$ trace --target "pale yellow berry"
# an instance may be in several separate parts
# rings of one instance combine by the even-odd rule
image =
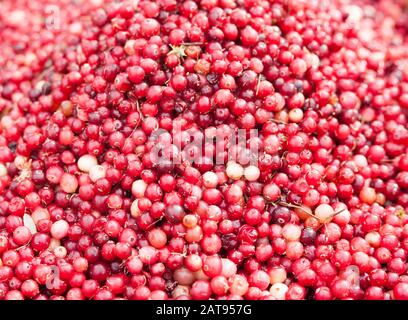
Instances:
[[[303,111],[299,108],[295,108],[295,109],[290,110],[288,115],[291,122],[298,123],[302,121],[304,115]]]
[[[97,159],[97,158],[91,155],[87,154],[82,156],[78,159],[77,165],[79,169],[80,170],[84,172],[89,172],[91,168],[97,165],[98,164]]]
[[[136,198],[140,198],[144,197],[145,191],[147,187],[147,184],[141,179],[137,180],[135,180],[132,185],[131,192],[132,190],[132,195]]]
[[[248,290],[249,289],[249,285],[247,280],[244,276],[237,274],[233,276],[232,276],[229,281],[230,283],[230,290],[231,294],[240,296],[244,296]]]
[[[227,165],[226,169],[226,173],[228,177],[234,180],[238,180],[243,176],[244,172],[244,168],[239,164],[235,162],[229,162]]]
[[[33,234],[37,233],[37,229],[35,223],[33,219],[30,214],[25,213],[23,216],[23,222],[24,226],[25,226],[30,230],[31,234]]]
[[[124,50],[125,51],[127,55],[134,55],[136,52],[135,47],[136,41],[134,39],[130,39],[132,40],[129,40],[125,43]]]
[[[136,218],[137,217],[141,214],[141,212],[138,206],[138,201],[137,199],[132,202],[130,210],[132,217]]]
[[[287,274],[285,269],[282,267],[272,267],[268,272],[270,279],[271,284],[279,283],[283,283],[287,278]]]
[[[272,285],[269,291],[270,291],[271,295],[277,299],[278,300],[285,300],[286,294],[286,293],[288,290],[288,288],[286,284],[280,283],[276,283]]]
[[[365,235],[365,239],[372,247],[376,248],[380,246],[381,240],[381,235],[376,231],[371,231]]]
[[[98,179],[105,178],[106,174],[106,170],[103,166],[99,165],[94,165],[89,171],[89,176],[91,180],[91,181],[96,182]]]
[[[0,163],[0,177],[6,176],[8,172],[6,166]]]
[[[288,222],[282,229],[282,237],[288,241],[296,241],[300,238],[301,234],[301,228],[297,225],[289,223]]]
[[[26,157],[19,155],[17,155],[14,160],[14,164],[18,170],[23,170],[26,166],[28,161]]]
[[[202,177],[204,187],[209,188],[214,188],[217,186],[218,182],[218,178],[217,174],[211,171],[207,171],[209,172],[204,173]]]
[[[50,232],[53,238],[59,240],[63,238],[68,234],[69,224],[64,220],[58,220],[52,224]]]
[[[325,222],[326,223],[332,220],[332,219],[334,215],[334,211],[332,207],[330,205],[326,204],[320,204],[315,210],[315,215],[321,222]]]
[[[244,171],[244,173],[245,179],[252,182],[252,181],[256,181],[259,177],[260,175],[260,171],[258,167],[256,166],[251,165],[247,167],[246,167]]]
[[[56,246],[58,247],[54,248],[54,254],[57,258],[62,259],[66,257],[67,253],[67,251],[65,247],[61,246]]]

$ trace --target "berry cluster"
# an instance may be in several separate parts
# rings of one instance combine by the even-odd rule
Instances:
[[[194,0],[58,1],[58,6],[47,0],[4,0],[0,2],[0,244],[0,299],[93,299],[97,300],[120,299],[408,299],[408,24],[406,1],[400,0]],[[237,133],[244,134],[243,142],[235,143]]]

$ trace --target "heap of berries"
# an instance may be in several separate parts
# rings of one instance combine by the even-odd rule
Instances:
[[[405,0],[190,0],[62,1],[2,0],[0,10],[0,299],[134,300],[189,299],[272,299],[408,299],[408,11]]]

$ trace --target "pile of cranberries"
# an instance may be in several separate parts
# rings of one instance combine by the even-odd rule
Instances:
[[[69,300],[152,299],[286,300],[293,299],[408,299],[408,9],[405,0],[172,0],[80,1],[2,0],[0,8],[0,299],[65,299]],[[245,138],[238,143],[234,140],[238,131]]]

